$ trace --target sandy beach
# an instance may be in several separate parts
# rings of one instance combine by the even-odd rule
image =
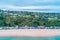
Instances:
[[[26,36],[33,37],[40,37],[53,36],[59,36],[60,34],[60,29],[16,29],[12,30],[0,30],[0,36],[15,36],[22,37]]]

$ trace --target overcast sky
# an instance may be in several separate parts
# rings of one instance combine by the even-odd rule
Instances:
[[[0,0],[0,9],[26,9],[24,8],[29,9],[36,9],[34,8],[39,9],[44,9],[42,8],[48,9],[52,9],[56,10],[54,9],[60,10],[60,0]]]

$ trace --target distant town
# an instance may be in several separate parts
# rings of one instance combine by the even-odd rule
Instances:
[[[0,10],[0,29],[60,29],[60,13],[48,13],[40,12],[36,12],[22,11],[14,11],[4,10]]]

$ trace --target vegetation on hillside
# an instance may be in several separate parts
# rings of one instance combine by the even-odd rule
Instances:
[[[1,12],[0,15],[0,27],[3,26],[8,26],[12,27],[13,25],[13,27],[20,26],[18,27],[25,26],[26,26],[26,25],[30,27],[33,26],[43,26],[47,27],[52,26],[60,26],[60,14],[58,13],[46,13],[34,12],[21,11],[3,11],[5,12]],[[56,17],[56,15],[57,15],[57,16]],[[49,18],[50,18],[50,19],[49,20]]]

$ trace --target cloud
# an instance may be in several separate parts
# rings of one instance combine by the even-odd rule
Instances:
[[[21,6],[9,5],[0,5],[0,9],[5,10],[12,10],[17,11],[22,10],[27,11],[32,11],[37,12],[35,11],[42,12],[60,12],[60,6],[53,6],[55,5],[51,6],[53,5],[45,6]],[[28,9],[29,10],[27,10],[27,9]]]
[[[39,9],[40,11],[43,10],[44,12],[46,9],[47,11],[55,11],[56,12],[56,11],[60,11],[60,0],[0,0],[0,9],[4,9],[4,10],[7,9],[7,10],[22,10],[22,9]],[[41,9],[41,10],[40,10]]]
[[[60,10],[60,6],[51,6],[53,5],[47,6],[21,6],[9,5],[0,5],[0,9],[12,9],[10,10],[15,9],[19,10],[22,9],[47,9],[56,10],[54,9],[59,10]]]

